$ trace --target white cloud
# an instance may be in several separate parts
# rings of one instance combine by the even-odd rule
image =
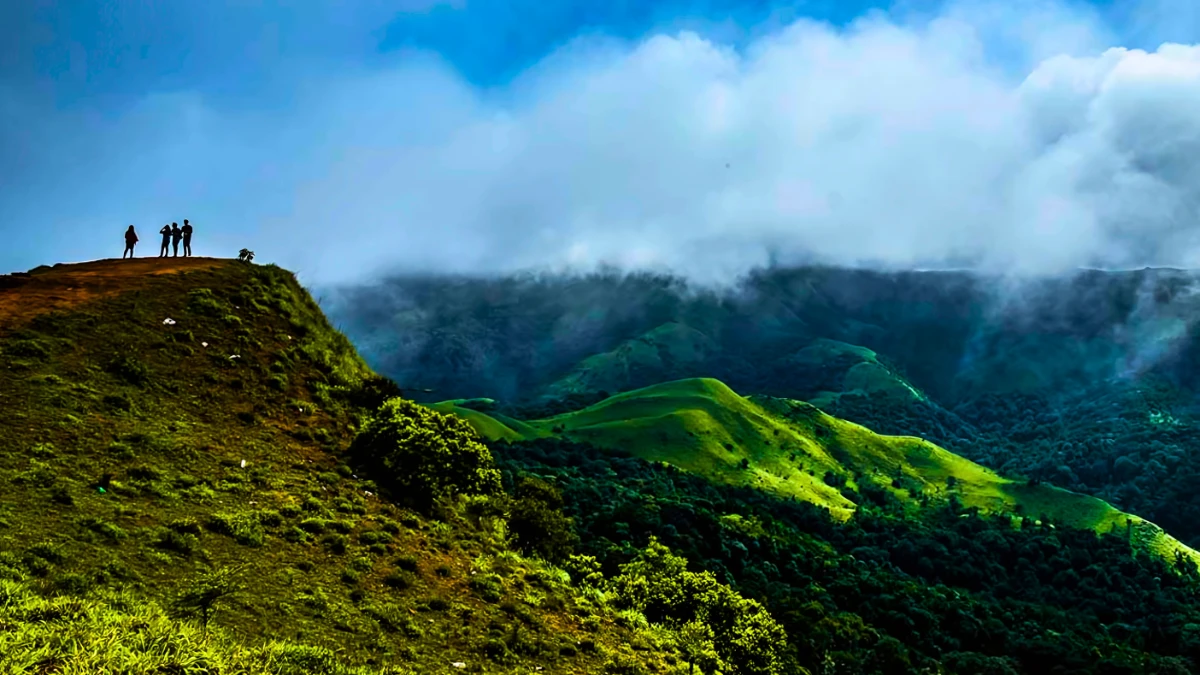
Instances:
[[[315,75],[288,114],[192,117],[212,138],[188,137],[186,162],[170,155],[202,224],[247,223],[238,241],[319,281],[337,281],[392,266],[472,271],[605,262],[664,266],[702,277],[725,277],[766,261],[769,253],[841,263],[921,266],[968,263],[1031,273],[1081,265],[1199,265],[1200,48],[1167,44],[1153,53],[1105,47],[1114,39],[1094,15],[1046,3],[1028,3],[1021,13],[979,3],[956,6],[927,21],[871,16],[844,30],[801,21],[736,51],[688,33],[655,36],[634,45],[596,40],[569,45],[504,90],[476,91],[435,60],[419,57],[392,71],[333,78]],[[133,180],[112,188],[139,199]]]
[[[447,80],[448,95],[422,101],[419,113],[396,109],[391,125],[430,132],[420,141],[387,142],[397,132],[381,122],[357,127],[378,134],[376,148],[350,150],[324,179],[306,188],[293,219],[330,227],[350,221],[363,229],[344,244],[356,253],[326,247],[325,256],[471,270],[605,261],[638,265],[657,264],[702,276],[723,276],[766,261],[768,245],[788,254],[853,264],[926,265],[962,261],[1030,272],[1080,265],[1196,264],[1200,249],[1194,230],[1200,176],[1194,169],[1200,135],[1200,50],[1169,44],[1154,53],[1113,49],[1086,56],[1048,56],[1023,79],[1008,76],[987,59],[984,37],[1007,31],[1028,38],[1042,57],[1052,52],[1025,17],[1019,26],[968,23],[982,14],[962,11],[913,27],[872,17],[841,33],[821,24],[799,22],[739,53],[688,33],[655,36],[629,49],[578,47],[537,69],[515,88],[521,95],[501,106]],[[1089,42],[1090,19],[1074,23],[1061,11],[1042,24],[1042,36],[1062,36],[1071,50]],[[356,83],[357,91],[384,93],[389,102],[412,74]],[[341,127],[363,114],[357,108],[343,112]]]

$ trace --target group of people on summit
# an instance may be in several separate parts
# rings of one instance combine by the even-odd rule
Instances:
[[[184,248],[184,257],[191,257],[191,240],[193,228],[186,218],[182,228],[176,223],[165,225],[158,231],[162,236],[161,248],[159,258],[168,257],[168,247],[173,245],[173,257],[179,257],[179,245],[182,240]],[[122,260],[127,256],[132,259],[134,255],[134,247],[139,240],[133,225],[131,223],[125,233],[125,250],[122,256]]]

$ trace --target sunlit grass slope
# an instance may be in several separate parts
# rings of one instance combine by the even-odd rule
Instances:
[[[867,487],[886,490],[917,512],[926,500],[958,499],[964,507],[976,507],[986,513],[1028,517],[1101,532],[1125,532],[1142,547],[1172,558],[1177,550],[1200,561],[1200,556],[1145,520],[1123,513],[1098,499],[1048,486],[1014,481],[926,441],[911,437],[881,436],[861,426],[827,415],[810,404],[784,399],[742,397],[717,380],[687,379],[656,385],[614,396],[583,410],[531,422],[518,429],[473,410],[464,413],[482,434],[498,441],[556,435],[630,453],[650,461],[661,461],[726,483],[750,486],[824,506],[837,518],[848,518],[861,500],[860,492]],[[444,411],[464,412],[447,403]]]
[[[379,390],[372,388],[373,374],[289,271],[212,259],[184,263],[138,259],[46,268],[0,280],[0,611],[0,672],[272,672],[283,657],[262,651],[271,640],[315,648],[287,647],[286,654],[312,657],[287,673],[342,673],[326,663],[334,652],[341,663],[376,667],[403,666],[417,672],[596,672],[637,638],[602,605],[582,596],[559,569],[513,552],[499,516],[450,509],[435,520],[383,500],[375,484],[343,462],[343,453]],[[192,614],[172,625],[159,609],[180,609],[179,599],[224,570],[232,582],[211,620],[222,639],[206,642]],[[629,657],[646,663],[652,651]]]

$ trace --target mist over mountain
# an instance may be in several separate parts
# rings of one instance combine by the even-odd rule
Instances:
[[[981,379],[987,387],[1002,380],[996,368],[1020,368],[1043,389],[1157,373],[1191,387],[1195,332],[1200,313],[1196,273],[1161,268],[1124,272],[1082,271],[1067,275],[1024,279],[965,272],[893,272],[808,267],[761,269],[729,287],[696,287],[680,276],[610,271],[587,275],[526,274],[503,277],[398,276],[376,284],[344,288],[327,298],[328,310],[380,370],[413,386],[437,386],[450,397],[486,395],[512,399],[530,398],[588,356],[607,351],[667,323],[681,322],[713,340],[714,358],[694,365],[697,375],[753,379],[756,371],[772,371],[775,362],[821,337],[864,346],[884,354],[904,368],[918,385],[950,400],[967,394]],[[1021,363],[1006,362],[1021,353]]]

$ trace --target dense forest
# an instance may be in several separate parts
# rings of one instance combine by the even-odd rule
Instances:
[[[695,569],[709,570],[747,596],[761,601],[781,623],[789,636],[788,658],[815,673],[908,673],[942,666],[954,673],[1193,673],[1200,660],[1200,589],[1194,567],[1134,555],[1121,534],[1101,536],[1044,522],[1014,528],[1009,520],[985,517],[949,504],[930,519],[912,521],[883,490],[862,495],[864,505],[849,523],[834,523],[824,511],[806,503],[777,500],[757,491],[717,485],[666,466],[606,453],[587,446],[555,440],[492,445],[508,486],[533,478],[560,496],[574,530],[543,528],[525,540],[528,546],[552,544],[560,557],[574,551],[596,558],[603,573],[615,573],[653,539],[685,557]]]

